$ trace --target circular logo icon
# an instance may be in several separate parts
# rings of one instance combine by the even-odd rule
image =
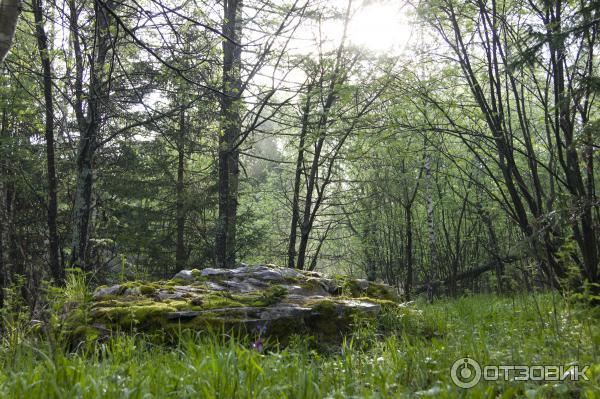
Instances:
[[[481,372],[481,368],[478,362],[470,358],[466,357],[455,361],[451,369],[451,376],[452,380],[458,387],[467,389],[475,386],[480,381],[482,373]]]

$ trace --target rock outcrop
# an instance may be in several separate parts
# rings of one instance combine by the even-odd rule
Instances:
[[[94,293],[87,324],[110,330],[132,330],[148,332],[176,332],[184,329],[201,330],[232,330],[241,334],[258,334],[277,338],[280,342],[285,341],[293,334],[310,334],[319,340],[331,342],[338,340],[351,329],[357,317],[376,318],[383,308],[399,306],[393,290],[388,286],[359,279],[341,278],[328,278],[319,273],[263,265],[253,266],[243,265],[234,269],[222,269],[182,270],[170,280],[150,283],[138,282],[129,282],[108,287],[99,287]]]

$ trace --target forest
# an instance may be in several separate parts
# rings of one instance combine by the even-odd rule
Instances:
[[[600,2],[585,0],[0,0],[0,398],[351,398],[470,397],[481,398],[600,398],[600,200],[598,196],[600,153]]]

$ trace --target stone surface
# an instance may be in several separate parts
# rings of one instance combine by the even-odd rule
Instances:
[[[356,282],[357,286],[361,289],[363,290],[367,290],[369,286],[369,281],[362,279],[357,279]]]
[[[340,278],[329,278],[317,272],[307,272],[267,265],[248,266],[243,264],[236,269],[225,269],[181,270],[170,280],[150,283],[132,282],[97,289],[93,295],[90,325],[100,325],[113,329],[154,332],[160,330],[179,331],[183,329],[231,329],[250,334],[259,330],[264,334],[285,341],[290,335],[308,333],[321,340],[339,340],[344,333],[350,331],[355,317],[376,317],[384,307],[398,307],[397,298],[389,286],[360,279]]]
[[[193,270],[181,270],[173,277],[174,279],[193,280],[194,278],[192,271]]]
[[[99,298],[118,294],[121,287],[120,285],[112,285],[114,286],[106,287],[101,287],[96,290],[93,294],[93,298]]]

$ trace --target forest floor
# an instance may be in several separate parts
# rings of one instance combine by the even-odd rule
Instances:
[[[380,337],[368,323],[364,325],[338,350],[329,354],[314,350],[309,339],[300,338],[285,349],[276,350],[267,343],[263,352],[259,353],[244,341],[226,340],[215,336],[181,337],[174,346],[153,345],[145,337],[121,335],[103,343],[94,343],[75,351],[58,349],[51,339],[31,340],[16,333],[6,335],[0,350],[0,398],[320,398],[343,398],[462,397],[491,398],[600,397],[600,320],[598,308],[586,308],[564,299],[556,293],[504,297],[477,295],[449,300],[439,300],[432,304],[416,303],[422,317],[406,320],[406,326],[395,336]],[[482,381],[469,389],[458,388],[452,381],[451,369],[454,362],[466,356],[483,365],[569,365],[590,366],[580,381]]]

